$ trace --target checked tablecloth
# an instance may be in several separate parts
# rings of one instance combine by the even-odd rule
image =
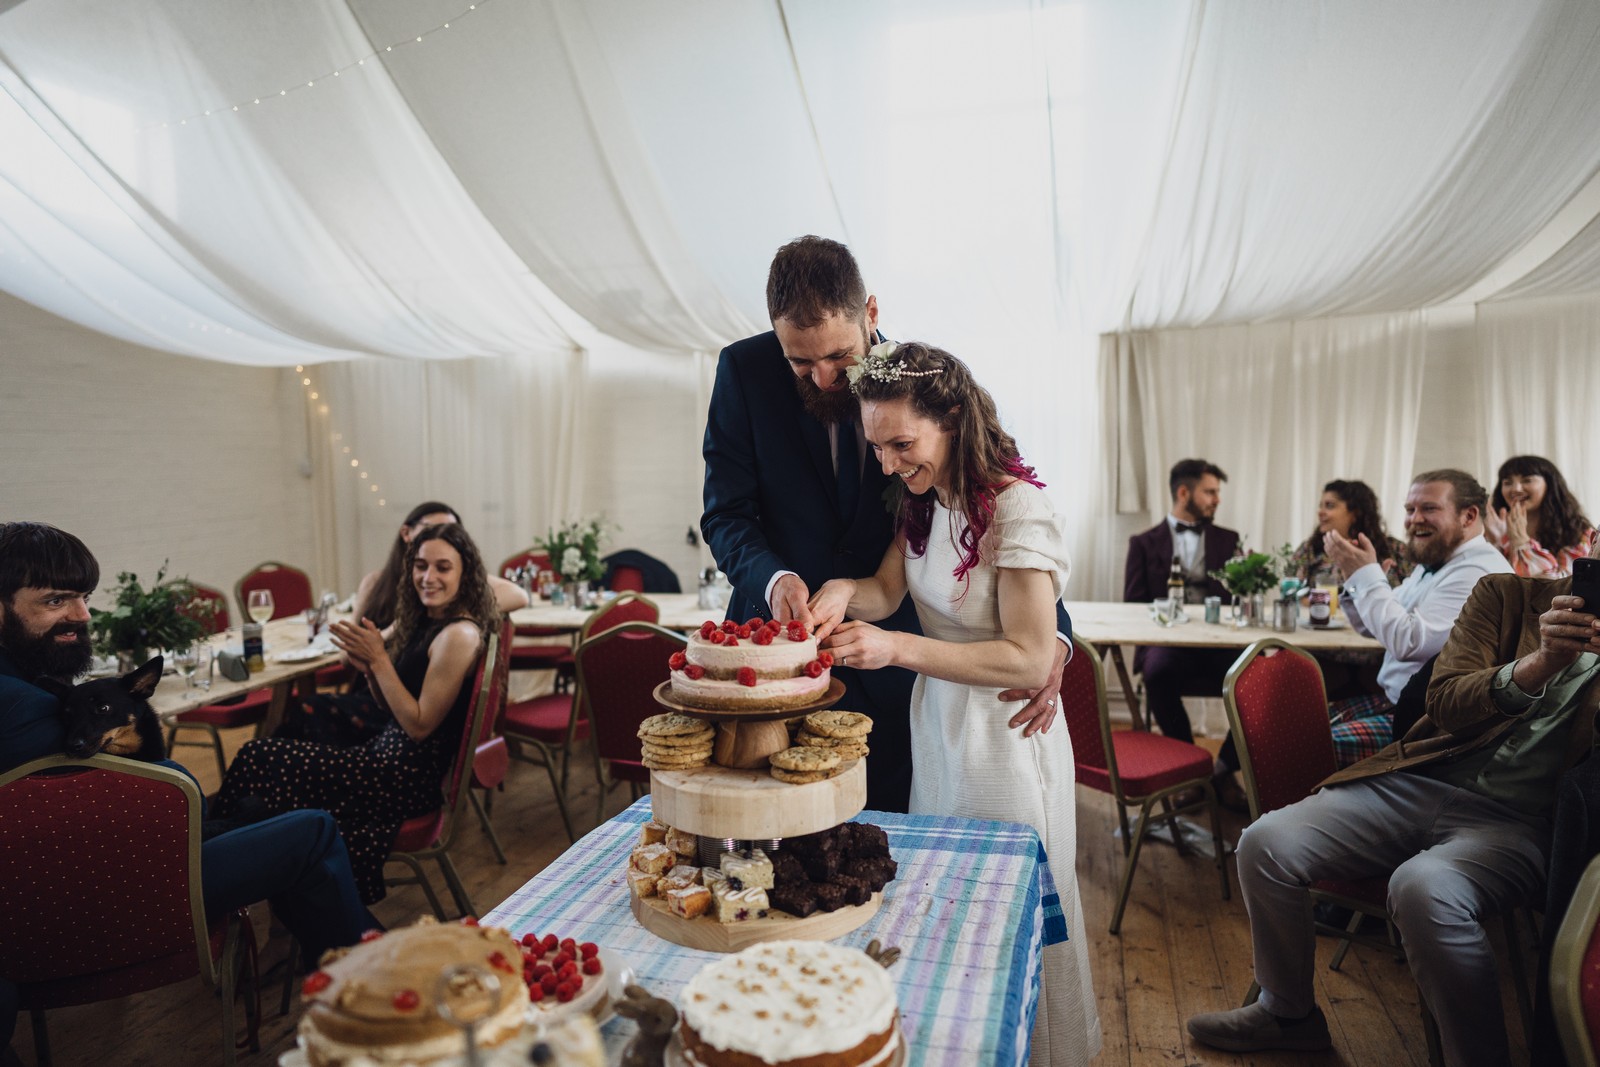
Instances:
[[[1009,823],[865,812],[858,819],[883,827],[900,869],[886,889],[880,911],[861,927],[836,941],[863,949],[873,938],[902,949],[902,959],[892,968],[911,1065],[1025,1064],[1038,999],[1041,947],[1067,940],[1066,926],[1041,841],[1030,827]],[[674,999],[693,974],[718,954],[685,948],[659,938],[639,925],[631,913],[624,871],[642,825],[651,815],[647,796],[579,840],[544,871],[485,916],[484,923],[510,928],[515,934],[552,932],[598,943],[623,957],[653,994]],[[635,1031],[631,1022],[615,1018],[603,1030],[613,1060]]]

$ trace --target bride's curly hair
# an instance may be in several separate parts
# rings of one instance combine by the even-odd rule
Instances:
[[[917,341],[899,345],[888,359],[890,367],[898,365],[900,377],[862,375],[853,387],[862,404],[906,399],[916,413],[933,421],[950,434],[949,499],[967,522],[957,546],[962,556],[953,576],[962,581],[979,561],[978,547],[992,522],[998,489],[1016,479],[1042,488],[1033,468],[1022,460],[1014,439],[1001,426],[991,394],[976,382],[965,362],[943,350]],[[926,550],[931,531],[936,490],[913,496],[906,489],[903,481],[897,478],[893,487],[896,530],[905,538],[909,556],[920,557]]]
[[[443,614],[446,619],[468,618],[478,626],[480,633],[480,649],[498,625],[499,614],[480,553],[470,535],[457,522],[425,526],[416,533],[407,547],[402,574],[397,583],[394,628],[389,645],[392,654],[405,648],[412,635],[426,623],[427,615],[412,579],[414,564],[421,546],[432,540],[443,540],[457,551],[461,559],[460,582],[456,597]]]

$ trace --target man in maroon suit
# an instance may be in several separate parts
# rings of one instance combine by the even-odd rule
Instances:
[[[1239,545],[1239,533],[1213,524],[1226,475],[1219,467],[1203,459],[1183,459],[1173,466],[1168,479],[1172,503],[1170,514],[1154,527],[1130,538],[1125,570],[1124,601],[1147,603],[1166,597],[1171,564],[1176,557],[1184,574],[1187,600],[1197,604],[1207,596],[1228,597],[1224,586],[1208,576],[1234,555]],[[1135,671],[1142,672],[1149,713],[1167,736],[1192,742],[1192,729],[1181,697],[1185,695],[1213,695],[1220,692],[1222,680],[1237,654],[1233,651],[1164,647],[1140,647],[1135,656]]]

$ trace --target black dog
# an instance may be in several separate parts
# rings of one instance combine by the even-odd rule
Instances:
[[[160,682],[163,664],[162,656],[157,655],[138,669],[122,677],[91,680],[73,687],[46,677],[36,683],[60,698],[60,714],[65,730],[65,753],[80,760],[99,753],[123,756],[153,763],[166,758],[158,717],[147,702]]]

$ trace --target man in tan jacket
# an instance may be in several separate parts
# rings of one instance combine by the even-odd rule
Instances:
[[[1199,1042],[1231,1051],[1327,1049],[1331,1042],[1325,1018],[1313,999],[1314,936],[1307,886],[1318,879],[1359,880],[1388,875],[1388,903],[1421,994],[1438,1021],[1446,1061],[1453,1065],[1510,1063],[1495,960],[1480,920],[1535,896],[1543,885],[1555,780],[1593,746],[1595,713],[1600,707],[1600,620],[1580,598],[1568,595],[1571,583],[1489,574],[1475,587],[1435,665],[1423,716],[1404,736],[1377,754],[1330,777],[1313,797],[1266,814],[1241,835],[1237,860],[1242,891],[1250,918],[1259,1001],[1244,1008],[1192,1017],[1187,1029]]]

